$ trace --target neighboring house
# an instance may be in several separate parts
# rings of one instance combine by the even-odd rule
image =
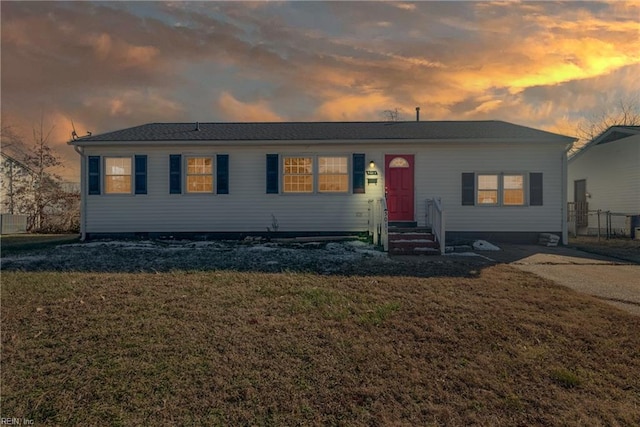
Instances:
[[[25,187],[33,186],[36,180],[36,175],[34,171],[22,162],[5,153],[0,153],[0,189],[1,213],[16,214],[23,213],[20,208],[23,204],[20,199],[22,197],[31,197],[18,190]]]
[[[568,201],[577,207],[577,214],[572,219],[575,223],[579,234],[594,234],[598,232],[598,210],[612,212],[609,227],[616,233],[629,234],[631,225],[630,220],[632,215],[640,215],[640,126],[613,126],[588,143],[568,160]],[[600,215],[600,228],[602,232],[607,227],[606,215]]]
[[[500,121],[452,122],[415,122],[239,123],[155,123],[69,141],[81,155],[82,177],[82,232],[84,237],[116,235],[190,235],[202,233],[265,234],[268,228],[281,234],[324,234],[366,232],[368,228],[370,201],[386,197],[389,221],[398,225],[425,226],[426,199],[440,197],[446,216],[447,237],[478,237],[534,241],[542,231],[566,235],[566,152],[575,139]]]
[[[26,205],[33,201],[31,194],[25,193],[24,189],[33,185],[35,181],[35,175],[34,171],[22,162],[3,152],[0,155],[0,234],[26,233],[28,226],[28,217],[24,211]]]

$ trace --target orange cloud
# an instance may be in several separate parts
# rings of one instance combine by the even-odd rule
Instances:
[[[393,6],[403,10],[413,11],[416,9],[416,5],[411,3],[399,3],[401,2],[396,3],[394,2],[390,4],[393,5]]]
[[[280,122],[285,120],[281,116],[271,110],[267,102],[262,100],[254,103],[246,103],[238,100],[228,92],[224,90],[217,101],[217,107],[226,119],[232,121],[263,122]]]
[[[84,99],[84,107],[92,109],[102,109],[109,117],[126,117],[134,114],[138,115],[145,116],[151,119],[168,120],[173,121],[183,113],[184,107],[180,104],[164,97],[155,90],[124,90],[113,96],[96,96]]]
[[[333,98],[324,101],[315,111],[314,115],[318,120],[339,121],[383,120],[383,112],[386,110],[393,110],[396,106],[396,101],[390,97],[380,93],[370,93],[372,94],[354,95],[337,95]]]
[[[142,67],[153,62],[159,56],[159,49],[149,46],[139,46],[130,44],[121,40],[114,40],[109,34],[104,33],[89,37],[89,44],[93,47],[96,57],[102,61],[109,61],[121,68]]]

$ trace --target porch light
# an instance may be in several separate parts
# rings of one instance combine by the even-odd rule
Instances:
[[[375,163],[372,159],[369,164],[370,169],[371,168],[374,168],[375,167]]]

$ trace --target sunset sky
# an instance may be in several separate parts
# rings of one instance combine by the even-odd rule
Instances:
[[[30,143],[32,129],[44,114],[45,128],[53,126],[52,141],[68,163],[66,178],[77,180],[78,156],[65,144],[71,133],[71,119],[80,135],[90,131],[95,134],[151,122],[220,121],[353,121],[384,120],[383,111],[398,108],[401,120],[415,120],[415,106],[420,106],[422,120],[500,120],[572,135],[577,121],[640,91],[640,1],[582,2],[258,2],[1,2],[1,81],[2,127],[9,125]]]

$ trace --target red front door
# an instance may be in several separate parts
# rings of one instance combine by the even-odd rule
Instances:
[[[389,221],[414,221],[414,155],[385,155],[385,184]]]

